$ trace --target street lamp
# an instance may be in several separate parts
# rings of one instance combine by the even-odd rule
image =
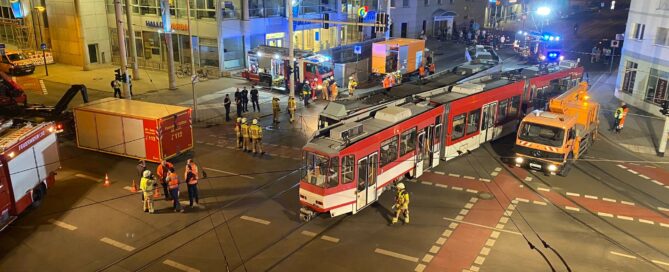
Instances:
[[[42,31],[42,25],[41,27],[40,17],[43,16],[43,12],[45,12],[45,7],[43,6],[37,6],[34,8],[37,12],[39,33],[40,37],[40,43],[41,41],[40,47],[42,51],[43,55],[44,66],[45,70],[46,76],[48,76],[48,71],[46,58],[45,53],[46,45],[43,40]]]
[[[544,7],[539,7],[537,10],[537,14],[541,16],[546,16],[550,15],[551,11],[552,10],[548,7],[542,6]]]

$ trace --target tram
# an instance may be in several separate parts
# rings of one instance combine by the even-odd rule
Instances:
[[[492,74],[476,79],[420,93],[406,98],[400,103],[394,103],[382,108],[371,111],[364,118],[356,117],[319,130],[303,149],[304,162],[300,183],[299,194],[301,206],[300,216],[303,221],[308,221],[318,214],[326,213],[333,217],[347,213],[356,213],[378,200],[379,196],[395,182],[405,177],[412,178],[420,177],[425,170],[477,148],[482,144],[515,132],[519,122],[525,114],[538,107],[543,107],[548,98],[556,96],[579,83],[583,74],[583,68],[572,62],[572,65],[554,65],[548,71],[535,66],[514,71]]]

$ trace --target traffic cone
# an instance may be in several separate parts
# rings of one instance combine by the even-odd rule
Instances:
[[[134,179],[133,178],[131,189],[130,191],[134,193],[138,192],[138,188],[136,183]]]
[[[161,196],[160,192],[158,187],[156,187],[153,195],[154,198],[160,198]]]
[[[105,187],[109,187],[111,185],[110,182],[109,177],[108,179],[108,174],[105,174],[105,178],[103,186]]]

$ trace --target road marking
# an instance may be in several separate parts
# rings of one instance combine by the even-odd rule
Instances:
[[[418,264],[414,270],[416,272],[423,272],[426,267],[424,264]]]
[[[321,236],[321,239],[327,241],[335,243],[337,243],[341,240],[338,238],[332,237],[330,236],[325,235]]]
[[[660,226],[664,227],[668,227],[669,229],[669,224],[661,223],[660,224],[659,222]]]
[[[623,165],[618,164],[617,166],[623,169],[627,169],[627,167]]]
[[[163,260],[163,264],[167,265],[179,270],[189,272],[199,272],[200,270],[190,267],[174,261],[167,259],[164,262]]]
[[[374,252],[380,254],[396,258],[408,261],[417,263],[419,259],[418,258],[394,252],[378,248],[376,248]]]
[[[654,263],[659,264],[667,266],[669,266],[669,263],[664,262],[655,260],[650,260]]]
[[[433,183],[432,182],[422,181],[421,184],[428,185],[433,185]]]
[[[578,211],[576,212],[580,211],[580,208],[569,206],[565,206],[565,209],[574,211]]]
[[[475,177],[469,176],[463,176],[463,178],[473,180],[475,179]]]
[[[489,247],[493,247],[496,241],[495,239],[488,239],[485,244],[485,245]]]
[[[460,175],[459,174],[455,174],[449,173],[448,175],[452,177],[460,177]]]
[[[547,205],[547,203],[542,201],[533,201],[534,204],[541,205]]]
[[[459,224],[454,222],[450,224],[449,223],[449,228],[451,229],[455,229]],[[458,220],[459,223],[461,220]]]
[[[669,209],[661,207],[658,207],[658,210],[663,211],[669,211]]]
[[[474,197],[470,198],[469,202],[471,203],[475,203],[479,200],[478,199],[477,197]]]
[[[537,190],[541,191],[550,192],[550,189],[548,188],[538,187]]]
[[[528,181],[532,181],[533,178],[528,176],[529,177],[527,177],[523,180]]]
[[[571,196],[580,197],[580,194],[576,193],[567,192],[566,194],[567,196]]]
[[[493,176],[493,177],[498,175],[498,172],[493,172],[489,175]]]
[[[477,265],[482,265],[485,260],[485,258],[480,256],[477,256],[475,260],[474,259],[474,263],[479,264]]]
[[[638,172],[630,169],[627,169],[627,171],[636,175],[637,173],[638,175]]]
[[[502,168],[498,167],[496,167],[494,171],[498,172],[502,170]]]
[[[600,216],[607,217],[613,217],[613,214],[600,212],[598,212],[596,213]]]
[[[502,229],[500,229],[479,224],[474,223],[461,220],[458,220],[451,218],[444,217],[443,219],[454,222],[458,222],[456,223],[451,223],[451,225],[454,224],[461,223],[465,224],[479,227],[496,231],[503,232],[504,232],[521,236],[523,235],[519,232]]]
[[[489,236],[496,239],[499,237],[500,233],[499,231],[492,231],[491,235]]]
[[[103,179],[99,178],[95,178],[85,174],[78,173],[74,175],[74,176],[85,179],[91,180],[97,182],[102,182]]]
[[[77,229],[77,227],[66,223],[58,220],[52,219],[50,219],[47,221],[54,225],[68,230],[72,231]]]
[[[480,271],[480,267],[472,265],[473,266],[470,266],[469,270],[465,270],[467,269],[463,270],[464,271],[470,272],[468,271],[474,272],[478,272]]]
[[[635,256],[626,254],[613,251],[610,251],[611,254],[615,255],[629,258],[634,259],[638,258]]]
[[[453,231],[449,229],[445,230],[442,234],[442,236],[446,237],[450,237],[451,236]]]
[[[464,209],[463,209],[458,213],[462,215],[467,215],[469,211],[470,210]]]
[[[510,217],[501,217],[499,221],[501,223],[507,224],[506,223],[508,222],[509,218]]]
[[[651,179],[649,177],[641,174],[638,175],[638,176],[643,178],[646,179]]]
[[[651,179],[652,182],[658,185],[663,186],[664,184],[658,181],[653,179],[652,181]]]
[[[452,189],[454,190],[463,191],[463,188],[461,187],[453,186]]]
[[[304,231],[301,232],[302,235],[303,233],[303,235],[311,237],[315,237],[317,234],[313,232],[304,230]]]
[[[665,185],[664,187],[668,189],[669,189],[669,185]]]
[[[430,260],[432,260],[434,256],[430,254],[425,254],[425,255],[422,259],[422,261],[428,263],[432,261]]]
[[[445,175],[445,173],[440,171],[436,171],[433,173],[441,175]]]
[[[438,252],[440,248],[436,246],[432,246],[429,251],[429,252],[434,254],[438,253]]]
[[[203,167],[203,169],[216,172],[222,173],[230,175],[233,175],[249,179],[255,179],[254,177],[246,175],[230,172],[222,170],[205,167]]]
[[[244,215],[240,217],[241,219],[257,223],[267,225],[268,225],[272,222],[269,221],[257,218]]]
[[[479,178],[480,181],[486,182],[490,182],[490,179],[483,178]]]
[[[122,243],[112,239],[105,237],[104,237],[100,239],[100,241],[108,244],[113,246],[127,251],[131,251],[135,250],[135,248],[126,244]]]
[[[518,200],[520,202],[528,203],[531,202],[527,199],[521,198],[516,198],[516,200]]]
[[[652,221],[643,219],[639,219],[638,218],[639,222],[649,224],[653,224],[656,222]]]
[[[448,188],[448,186],[443,184],[435,184],[435,186],[443,188]]]
[[[472,193],[476,193],[475,194],[479,192],[476,190],[470,189],[466,189],[466,192]]]
[[[446,242],[446,239],[441,237],[436,240],[438,241],[435,241],[435,244],[442,245]]]
[[[630,205],[634,206],[635,204],[636,203],[625,201],[620,201],[621,203],[626,205]]]
[[[615,202],[613,203],[618,202],[616,200],[608,198],[604,198],[603,196],[602,200],[604,201],[611,202]]]
[[[467,209],[471,209],[472,208],[474,204],[470,203],[466,203],[464,207]]]
[[[596,196],[588,195],[584,195],[585,198],[592,199],[598,199],[598,197]]]
[[[625,220],[631,221],[634,219],[631,217],[618,215],[617,218]]]

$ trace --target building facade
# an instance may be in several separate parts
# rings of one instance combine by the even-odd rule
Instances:
[[[422,33],[428,36],[438,36],[446,32],[452,34],[454,28],[459,30],[461,26],[468,25],[472,21],[482,25],[485,20],[485,10],[488,5],[488,0],[390,0],[392,25],[391,37],[398,37],[417,38]]]
[[[633,0],[630,7],[620,65],[618,71],[615,94],[618,98],[653,115],[661,116],[659,105],[669,97],[669,0]]]

